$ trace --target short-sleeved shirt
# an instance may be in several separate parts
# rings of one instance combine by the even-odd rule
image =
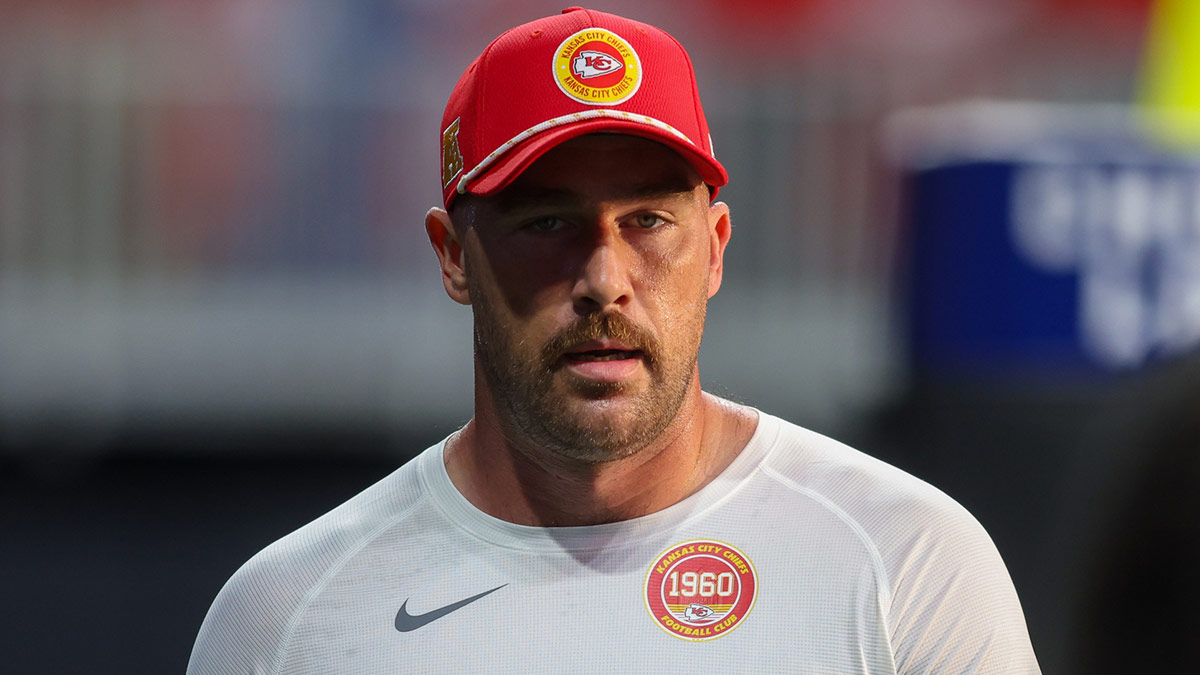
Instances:
[[[987,533],[968,512],[938,489],[898,469],[830,439],[762,412],[749,444],[719,476],[690,497],[658,512],[626,521],[583,527],[533,527],[508,523],[478,510],[455,488],[444,467],[444,440],[342,505],[263,550],[236,572],[216,598],[195,642],[188,673],[390,674],[414,672],[615,672],[982,673],[1039,673],[1019,602],[1006,568]]]

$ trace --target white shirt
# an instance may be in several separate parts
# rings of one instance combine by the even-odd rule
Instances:
[[[956,502],[921,480],[816,433],[759,412],[759,424],[747,447],[715,480],[687,499],[658,512],[623,522],[584,527],[540,528],[503,522],[476,509],[455,489],[444,468],[444,440],[338,508],[271,545],[244,565],[221,590],[199,631],[188,673],[586,672],[591,673],[685,672],[910,673],[1039,673],[1016,593],[1001,558],[983,528]]]

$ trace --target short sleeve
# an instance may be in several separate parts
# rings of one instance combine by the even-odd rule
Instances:
[[[1040,673],[1016,591],[998,551],[981,525],[957,503],[945,498],[912,507],[925,513],[906,514],[924,525],[884,553],[891,578],[892,594],[889,619],[897,673],[1012,674]]]
[[[241,567],[219,592],[202,625],[193,648],[187,671],[188,675],[239,675],[271,673],[289,622],[299,603],[298,595],[303,591],[298,584],[282,575],[283,568],[273,564],[273,551],[267,548]]]

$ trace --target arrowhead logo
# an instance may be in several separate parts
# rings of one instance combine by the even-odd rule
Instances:
[[[591,50],[585,50],[578,53],[572,61],[572,72],[581,79],[587,79],[609,74],[617,71],[624,67],[623,63],[607,53]]]
[[[498,590],[508,585],[505,584],[476,595],[425,613],[417,615],[410,614],[407,610],[407,598],[397,613],[394,622],[395,629],[400,632],[408,632],[418,629]]]

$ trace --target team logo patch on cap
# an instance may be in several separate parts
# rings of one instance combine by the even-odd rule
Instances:
[[[667,633],[684,640],[703,641],[718,638],[740,625],[754,605],[757,589],[757,574],[748,557],[734,546],[710,540],[694,540],[678,544],[662,552],[652,563],[646,578],[645,595],[646,606],[655,623]]]
[[[589,105],[610,105],[623,102],[637,92],[642,80],[642,70],[638,55],[624,39],[608,30],[597,28],[590,28],[578,32],[566,39],[556,51],[553,66],[555,79],[560,89],[570,98]]]
[[[460,119],[455,119],[442,134],[442,174],[443,190],[450,185],[451,181],[463,170],[463,163],[458,140],[458,134],[460,126]]]

